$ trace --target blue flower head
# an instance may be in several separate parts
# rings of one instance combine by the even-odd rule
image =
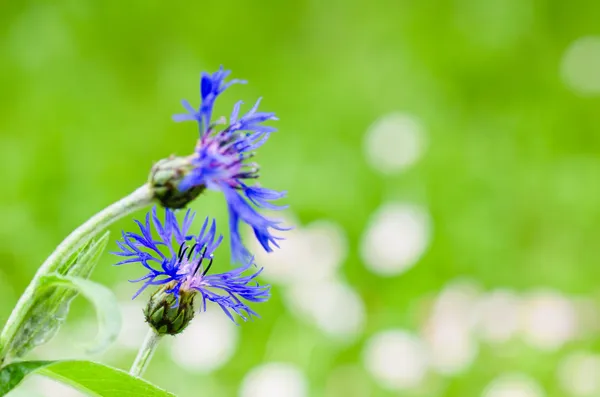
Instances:
[[[249,261],[244,265],[224,273],[209,273],[213,263],[213,253],[222,240],[222,236],[216,237],[216,224],[214,220],[210,223],[207,217],[198,235],[189,232],[195,213],[188,210],[180,223],[172,210],[166,209],[163,223],[158,217],[155,206],[152,211],[147,213],[144,223],[136,220],[141,233],[123,232],[122,239],[117,241],[119,250],[112,253],[123,258],[117,265],[132,263],[139,263],[146,269],[147,274],[131,282],[143,282],[142,286],[133,297],[136,297],[149,286],[163,286],[163,291],[173,298],[173,307],[177,307],[184,296],[193,296],[197,294],[201,296],[201,310],[205,312],[207,300],[219,305],[229,318],[235,321],[232,313],[238,314],[244,321],[258,315],[244,302],[263,302],[269,299],[269,286],[260,286],[255,280],[262,270],[250,271],[253,262]]]
[[[188,113],[173,116],[175,121],[193,120],[199,124],[200,134],[194,153],[190,158],[192,168],[179,184],[178,189],[184,191],[205,187],[223,192],[228,205],[230,225],[232,257],[234,261],[244,263],[252,256],[242,242],[239,230],[240,221],[249,225],[262,246],[267,252],[271,252],[281,238],[274,235],[273,230],[283,231],[290,229],[281,225],[281,221],[268,218],[260,213],[260,209],[279,210],[287,207],[273,204],[272,201],[282,198],[286,193],[264,188],[252,183],[259,176],[257,163],[248,162],[254,155],[254,151],[265,143],[275,128],[263,125],[264,121],[277,120],[274,113],[258,112],[260,100],[246,113],[240,117],[241,100],[235,104],[228,123],[222,128],[217,128],[219,124],[211,122],[215,99],[233,83],[246,83],[240,80],[224,81],[230,72],[221,68],[213,74],[203,73],[200,86],[201,104],[197,110],[186,101],[182,102]]]

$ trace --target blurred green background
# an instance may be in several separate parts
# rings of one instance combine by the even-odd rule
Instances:
[[[263,319],[234,327],[213,307],[196,319],[192,330],[162,345],[147,374],[149,380],[181,396],[455,396],[520,397],[600,395],[600,331],[597,239],[600,235],[600,157],[600,3],[590,1],[510,0],[399,1],[173,2],[60,0],[56,1],[4,1],[0,5],[0,322],[4,321],[37,268],[64,236],[94,213],[143,184],[154,161],[172,154],[189,154],[196,138],[195,125],[171,122],[183,97],[198,105],[199,72],[216,70],[221,64],[250,84],[233,86],[219,99],[215,114],[226,115],[239,98],[249,105],[262,95],[262,110],[277,112],[279,130],[259,152],[262,185],[288,191],[286,218],[297,226],[280,251],[271,257],[257,256],[266,269],[264,281],[273,283],[273,299],[257,308]],[[136,288],[125,281],[143,274],[138,267],[111,267],[114,259],[107,253],[92,278],[114,287],[123,304],[125,325],[121,339],[99,360],[127,369],[145,331],[139,302],[129,301]],[[81,345],[94,331],[94,312],[79,299],[58,338],[35,352],[37,358],[85,357]],[[219,192],[209,192],[191,205],[201,216],[214,215],[227,235],[225,202]],[[76,396],[56,384],[33,378],[11,396]],[[133,227],[132,216],[111,227],[113,241],[120,229]],[[228,269],[228,246],[220,248],[218,267]]]

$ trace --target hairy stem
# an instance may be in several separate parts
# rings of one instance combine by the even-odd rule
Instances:
[[[133,364],[130,370],[130,374],[137,377],[141,377],[145,371],[162,337],[151,328],[150,328]]]
[[[17,303],[0,334],[0,366],[4,363],[9,353],[14,339],[22,325],[34,301],[34,295],[42,276],[54,272],[64,261],[87,241],[101,232],[108,226],[125,215],[150,204],[153,198],[152,192],[148,185],[144,185],[122,199],[112,204],[89,219],[67,236],[41,266]]]

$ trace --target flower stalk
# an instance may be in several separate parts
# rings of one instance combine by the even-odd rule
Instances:
[[[152,329],[149,330],[132,366],[130,370],[130,374],[137,377],[141,377],[144,373],[148,366],[151,359],[155,352],[162,337],[162,335],[160,335]]]
[[[18,301],[0,335],[0,366],[5,362],[9,354],[14,340],[21,327],[30,308],[34,301],[35,294],[42,276],[54,272],[64,261],[87,241],[97,235],[112,223],[126,215],[151,203],[154,195],[148,185],[144,185],[129,195],[107,207],[89,219],[67,236],[36,272],[34,277]]]

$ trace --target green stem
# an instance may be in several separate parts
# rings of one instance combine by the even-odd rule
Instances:
[[[134,211],[150,204],[153,198],[152,192],[148,185],[144,185],[122,199],[112,204],[89,219],[70,234],[62,242],[40,267],[17,303],[0,335],[0,365],[2,365],[10,351],[11,346],[14,339],[21,327],[34,301],[34,295],[41,277],[54,271],[73,253],[84,243],[98,234],[111,224],[122,217]]]
[[[130,370],[130,374],[137,377],[141,377],[145,371],[162,337],[151,328],[150,328],[133,364]]]

